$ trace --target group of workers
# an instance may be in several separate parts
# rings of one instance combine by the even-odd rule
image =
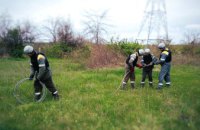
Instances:
[[[170,73],[171,51],[167,48],[166,48],[164,43],[159,43],[158,47],[161,51],[160,57],[159,60],[154,56],[150,53],[150,49],[140,49],[136,52],[133,54],[129,55],[127,59],[126,60],[125,70],[125,74],[121,87],[123,89],[125,89],[128,81],[130,78],[131,87],[134,88],[135,86],[135,70],[134,72],[135,67],[143,68],[142,75],[141,86],[145,86],[145,80],[147,75],[149,79],[149,86],[153,86],[152,70],[154,65],[159,64],[161,65],[161,70],[159,76],[159,81],[157,89],[161,89],[163,85],[163,80],[165,80],[167,86],[170,86]],[[30,63],[31,73],[29,78],[31,81],[35,77],[34,83],[35,99],[36,101],[40,99],[41,98],[42,90],[42,83],[46,86],[49,91],[51,92],[54,99],[59,99],[59,95],[57,90],[52,79],[52,76],[48,61],[46,56],[42,53],[35,51],[33,47],[29,45],[26,45],[24,49],[24,53],[30,57]],[[142,56],[141,64],[137,63],[139,55],[140,56]]]
[[[165,80],[166,86],[168,86],[169,87],[171,83],[170,80],[170,72],[172,56],[171,57],[171,52],[166,46],[163,42],[158,44],[158,49],[161,51],[159,59],[157,59],[152,53],[151,55],[150,49],[147,48],[143,50],[144,49],[140,49],[136,52],[128,56],[126,60],[125,67],[125,74],[122,83],[121,88],[122,90],[126,89],[126,85],[129,79],[130,79],[131,88],[134,89],[135,87],[135,70],[134,72],[135,66],[142,69],[142,74],[141,87],[144,87],[146,78],[148,75],[149,82],[149,86],[152,87],[153,85],[152,71],[154,67],[154,65],[156,65],[160,64],[161,66],[161,68],[158,79],[159,80],[157,88],[159,90],[161,90],[163,86],[163,80]],[[142,64],[138,63],[138,57],[141,56],[141,63]]]

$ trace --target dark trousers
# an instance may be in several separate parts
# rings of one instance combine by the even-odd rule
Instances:
[[[125,73],[123,82],[126,82],[127,83],[130,78],[130,81],[133,83],[135,80],[135,72],[133,71],[132,73],[130,69],[126,64],[125,69]]]
[[[140,82],[145,82],[146,76],[148,76],[149,82],[153,82],[152,73],[152,69],[147,69],[149,70],[143,69],[142,74],[142,81]]]
[[[48,79],[42,80],[40,81],[36,79],[34,82],[35,93],[42,92],[42,84],[40,83],[41,81],[52,94],[57,91],[53,82],[52,78],[50,76]]]
[[[161,70],[159,74],[159,85],[162,85],[164,79],[166,82],[166,83],[170,83],[170,74],[171,64],[170,63],[166,63],[161,66]]]

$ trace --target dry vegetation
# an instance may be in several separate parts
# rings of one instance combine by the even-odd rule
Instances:
[[[122,65],[122,64],[124,60],[124,56],[120,53],[116,51],[111,49],[104,45],[93,45],[91,49],[91,53],[90,56],[87,61],[87,66],[90,68],[107,67],[112,67]]]

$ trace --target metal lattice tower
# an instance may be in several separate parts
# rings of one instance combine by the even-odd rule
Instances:
[[[166,9],[165,0],[148,0],[145,8],[144,15],[140,28],[140,29],[138,33],[138,40],[142,40],[147,41],[147,45],[151,40],[158,42],[163,41],[167,42],[168,40],[168,35],[167,18],[167,14]]]

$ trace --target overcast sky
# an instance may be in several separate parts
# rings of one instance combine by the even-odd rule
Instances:
[[[108,9],[107,15],[108,23],[114,25],[109,31],[109,36],[120,36],[118,37],[123,38],[136,39],[144,13],[146,2],[149,0],[0,0],[0,14],[4,12],[8,12],[11,16],[14,21],[18,21],[22,19],[31,21],[37,24],[43,24],[44,20],[50,17],[62,17],[68,19],[69,17],[71,21],[74,28],[77,32],[81,32],[83,27],[82,23],[84,18],[83,15],[85,11],[90,11],[92,10],[98,12],[102,12]],[[183,40],[183,35],[186,30],[191,29],[196,30],[200,30],[200,0],[165,0],[167,12],[167,16],[168,28],[169,37],[173,39],[173,42],[178,42]]]

